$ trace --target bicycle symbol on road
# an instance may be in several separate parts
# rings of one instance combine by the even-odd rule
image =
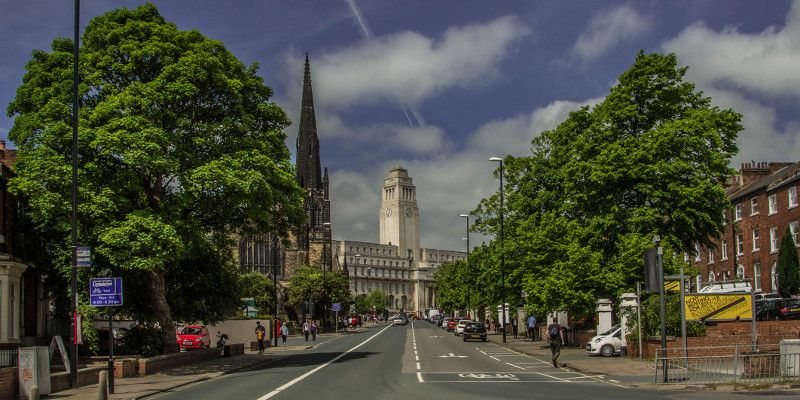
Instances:
[[[457,375],[462,378],[485,379],[499,379],[520,380],[513,374],[508,374],[498,373],[494,374],[480,373],[461,373]]]

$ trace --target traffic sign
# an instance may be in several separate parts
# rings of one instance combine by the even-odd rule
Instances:
[[[123,297],[122,278],[118,277],[111,277],[109,278],[90,278],[89,283],[90,305],[95,307],[106,306],[119,306],[123,304]]]
[[[76,250],[76,267],[87,267],[92,265],[90,259],[91,255],[91,251],[89,246],[77,246],[75,252]]]
[[[341,303],[333,303],[332,306],[332,310],[335,312],[340,312],[342,309]]]

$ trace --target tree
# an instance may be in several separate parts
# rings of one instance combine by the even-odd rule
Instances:
[[[305,265],[298,268],[290,280],[288,292],[288,300],[289,304],[296,308],[300,308],[309,301],[313,304],[321,305],[323,299],[333,302],[349,302],[351,296],[349,288],[349,282],[346,276],[339,271],[325,272],[323,281],[323,274],[322,270],[312,266]]]
[[[732,110],[721,110],[684,78],[688,68],[678,68],[676,55],[646,54],[640,51],[631,67],[622,74],[606,98],[594,107],[586,106],[572,113],[557,127],[533,139],[530,157],[506,157],[506,231],[504,243],[509,280],[512,285],[521,280],[527,296],[528,306],[543,311],[568,310],[579,315],[590,314],[597,297],[616,298],[621,292],[629,290],[642,275],[641,255],[644,248],[652,245],[652,235],[659,235],[664,245],[676,252],[693,252],[695,242],[713,246],[711,239],[722,233],[725,211],[729,203],[722,184],[733,171],[728,166],[736,148],[741,116]],[[478,217],[473,228],[486,234],[498,235],[499,227],[499,202],[497,194],[483,200],[474,212]]]
[[[780,244],[777,265],[778,285],[781,296],[785,297],[789,297],[800,293],[800,261],[798,258],[798,250],[789,228],[788,227]]]
[[[273,288],[272,280],[265,275],[258,272],[250,272],[239,277],[239,285],[241,292],[241,297],[253,298],[255,302],[255,306],[258,310],[260,315],[271,314],[274,304],[272,286]]]
[[[244,66],[219,41],[208,39],[197,31],[182,31],[162,18],[152,3],[133,9],[119,9],[93,19],[84,31],[80,58],[79,207],[79,241],[94,248],[94,265],[137,276],[146,299],[137,314],[159,322],[167,351],[175,351],[172,299],[168,286],[171,272],[185,281],[197,279],[215,284],[221,277],[203,275],[221,268],[194,269],[189,261],[207,250],[219,255],[231,252],[233,237],[252,232],[273,232],[283,234],[303,221],[302,192],[296,183],[283,130],[290,122],[281,108],[269,101],[272,92],[257,74],[257,65]],[[49,52],[36,50],[7,113],[15,118],[9,137],[19,149],[10,190],[29,199],[29,215],[44,238],[55,238],[48,247],[57,269],[51,274],[66,276],[69,268],[71,153],[70,113],[72,41],[55,38]],[[216,285],[195,293],[200,297],[217,292]],[[200,313],[209,318],[220,317],[207,309]],[[192,297],[192,303],[215,308]],[[217,268],[226,257],[214,257]]]
[[[367,303],[370,307],[375,309],[376,313],[383,313],[388,307],[389,298],[387,294],[379,290],[374,290],[368,294],[366,299]]]

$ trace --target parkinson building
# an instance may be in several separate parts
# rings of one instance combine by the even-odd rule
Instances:
[[[416,189],[406,169],[398,165],[391,169],[385,179],[381,194],[381,205],[379,213],[379,243],[373,243],[343,240],[333,242],[334,258],[349,275],[350,289],[354,295],[367,294],[374,290],[380,290],[389,296],[389,308],[391,312],[407,311],[420,312],[426,308],[436,307],[436,297],[433,285],[433,276],[441,263],[451,261],[467,259],[465,252],[420,248],[420,215],[416,199]]]

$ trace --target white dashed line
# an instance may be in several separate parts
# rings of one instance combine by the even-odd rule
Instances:
[[[507,362],[506,364],[519,369],[525,370],[525,368],[523,367],[518,366],[511,363],[509,363]]]

